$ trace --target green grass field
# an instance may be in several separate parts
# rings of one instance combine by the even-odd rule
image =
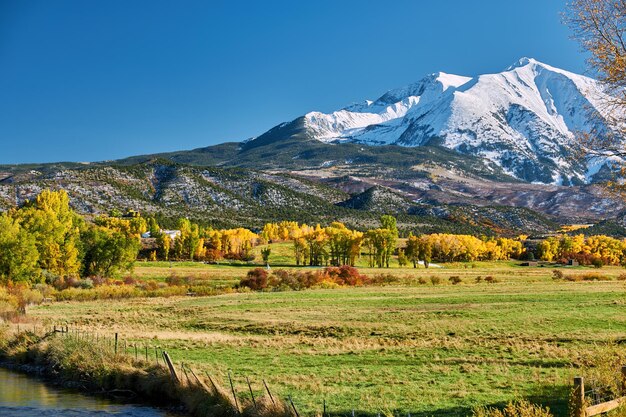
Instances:
[[[177,362],[183,361],[226,382],[231,369],[240,396],[247,395],[246,375],[260,394],[263,378],[281,398],[290,395],[303,414],[320,413],[323,399],[332,414],[393,412],[421,416],[465,415],[475,406],[501,404],[513,399],[528,398],[548,405],[560,415],[565,415],[569,385],[583,356],[593,355],[606,345],[626,341],[626,290],[623,282],[615,279],[624,270],[606,267],[598,271],[613,280],[598,282],[553,282],[550,268],[518,266],[513,262],[446,265],[439,269],[392,268],[384,271],[402,277],[399,283],[391,286],[261,293],[236,293],[204,298],[180,297],[176,298],[54,303],[31,308],[27,314],[43,324],[67,324],[103,334],[118,333],[129,342],[167,350]],[[237,282],[250,267],[181,263],[139,263],[135,273],[143,279],[161,278],[174,273],[221,284]],[[586,268],[561,268],[569,274],[596,272]],[[476,277],[495,276],[499,283],[476,283]],[[454,274],[463,278],[463,284],[451,285],[447,279]],[[442,285],[430,285],[430,276],[442,277]],[[382,270],[364,268],[361,272],[374,275]],[[429,284],[418,284],[419,277],[427,277]]]

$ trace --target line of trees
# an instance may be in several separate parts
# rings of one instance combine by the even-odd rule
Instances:
[[[433,259],[444,262],[490,260],[498,260],[519,259],[525,251],[521,238],[514,239],[506,238],[480,238],[469,235],[437,234],[431,234],[418,237],[410,235],[407,241],[406,249],[404,250],[406,258],[416,266],[418,261],[423,261],[426,266]]]
[[[81,277],[111,277],[131,270],[142,248],[142,235],[149,230],[153,239],[153,247],[149,250],[148,257],[154,260],[217,260],[222,258],[248,260],[254,260],[253,249],[259,242],[259,236],[248,229],[242,228],[222,230],[203,228],[187,219],[180,219],[177,223],[177,234],[174,239],[160,228],[154,217],[143,218],[136,213],[132,216],[124,216],[119,212],[109,216],[99,216],[89,221],[74,211],[69,204],[69,196],[64,190],[56,191],[45,190],[24,206],[0,213],[0,285],[10,282],[49,283],[61,287],[64,281]]]
[[[600,235],[586,237],[581,234],[574,236],[565,235],[554,237],[549,237],[539,243],[537,250],[540,259],[547,261],[554,261],[565,262],[570,259],[574,259],[582,265],[593,265],[597,266],[608,265],[620,265],[624,263],[624,259],[626,255],[626,241],[613,238],[608,236]]]
[[[502,260],[520,257],[524,253],[523,237],[515,239],[503,238],[479,238],[467,235],[437,234],[419,236],[409,235],[404,248],[398,246],[398,232],[396,220],[393,216],[385,215],[380,218],[381,227],[363,232],[349,229],[342,223],[334,222],[328,227],[301,225],[295,222],[268,223],[263,229],[261,236],[265,241],[292,241],[296,265],[331,265],[335,266],[346,265],[353,266],[364,251],[370,267],[388,267],[393,254],[397,254],[399,264],[403,266],[410,262],[416,267],[421,260],[427,268],[432,259],[443,262],[487,260]]]
[[[285,221],[278,223],[269,223],[265,225],[261,233],[261,237],[268,242],[292,240],[293,244],[294,256],[297,265],[324,265],[328,264],[336,266],[345,265],[354,266],[361,253],[361,249],[364,241],[364,233],[359,231],[349,229],[343,224],[339,222],[333,222],[329,227],[311,226],[294,222]]]
[[[311,226],[288,221],[266,224],[260,234],[241,228],[220,230],[202,227],[186,219],[179,219],[175,238],[160,228],[155,218],[105,216],[100,216],[89,221],[72,210],[66,191],[46,191],[24,205],[0,214],[0,283],[27,281],[31,283],[50,282],[79,277],[109,277],[131,270],[144,242],[140,236],[147,231],[151,232],[152,246],[142,255],[153,260],[172,260],[215,261],[223,258],[249,261],[254,260],[253,248],[260,243],[279,241],[292,241],[296,265],[333,266],[354,265],[364,252],[371,267],[389,267],[391,257],[396,255],[400,266],[422,263],[427,267],[433,260],[443,262],[517,259],[534,255],[545,261],[564,261],[573,259],[584,265],[622,265],[626,254],[626,241],[604,236],[565,235],[546,238],[538,243],[536,250],[530,251],[524,245],[525,235],[515,239],[446,234],[409,235],[405,245],[398,237],[396,218],[387,215],[380,217],[380,227],[364,231],[352,230],[337,221],[325,227],[319,225]],[[270,257],[267,249],[263,259]]]
[[[177,224],[177,235],[173,238],[159,227],[155,219],[151,218],[148,223],[151,238],[154,239],[154,247],[148,250],[146,257],[151,260],[202,261],[214,261],[225,259],[249,261],[254,260],[253,248],[259,243],[259,236],[250,230],[243,228],[217,230],[209,227],[204,228],[186,219],[180,219]]]
[[[134,219],[119,219],[107,221],[99,219],[92,223],[88,222],[69,207],[69,197],[65,191],[50,191],[46,190],[25,205],[0,214],[0,283],[27,281],[33,283],[60,280],[72,277],[98,275],[106,276],[131,269],[137,255],[140,243],[138,230],[142,227],[135,224],[142,220]]]

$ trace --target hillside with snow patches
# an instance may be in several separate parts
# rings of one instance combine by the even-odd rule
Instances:
[[[529,58],[523,58],[503,72],[470,77],[441,73],[431,74],[414,84],[387,92],[376,100],[355,104],[329,114],[314,111],[289,123],[285,123],[250,141],[248,146],[266,141],[271,137],[272,142],[292,137],[295,131],[300,138],[315,139],[327,143],[349,142],[367,145],[398,145],[406,147],[425,145],[439,145],[462,153],[482,157],[495,163],[512,176],[528,182],[561,185],[589,183],[602,167],[611,162],[606,158],[581,158],[580,133],[607,131],[602,116],[607,97],[598,82],[590,78],[553,67]]]

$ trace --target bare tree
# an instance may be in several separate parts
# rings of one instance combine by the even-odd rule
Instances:
[[[599,80],[609,87],[620,105],[626,105],[626,96],[624,92],[626,85],[626,45],[624,37],[626,28],[626,0],[575,0],[568,5],[568,11],[565,17],[566,24],[573,30],[575,38],[590,55],[588,62],[591,68],[597,71]]]
[[[581,139],[588,156],[615,157],[626,158],[626,147],[624,141],[626,135],[626,0],[573,0],[568,6],[564,18],[565,22],[572,31],[574,39],[578,41],[584,50],[589,53],[588,65],[602,85],[605,93],[596,99],[601,105],[593,115],[601,121],[595,130],[581,134]],[[626,166],[622,163],[614,166],[615,179],[608,183],[610,189],[625,197]]]

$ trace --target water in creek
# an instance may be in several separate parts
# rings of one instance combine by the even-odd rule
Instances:
[[[124,417],[172,417],[173,415],[158,409],[136,405],[116,403],[103,398],[87,396],[72,391],[51,387],[36,379],[17,373],[0,369],[0,417],[46,417],[50,416],[69,417],[105,417],[109,416]]]

